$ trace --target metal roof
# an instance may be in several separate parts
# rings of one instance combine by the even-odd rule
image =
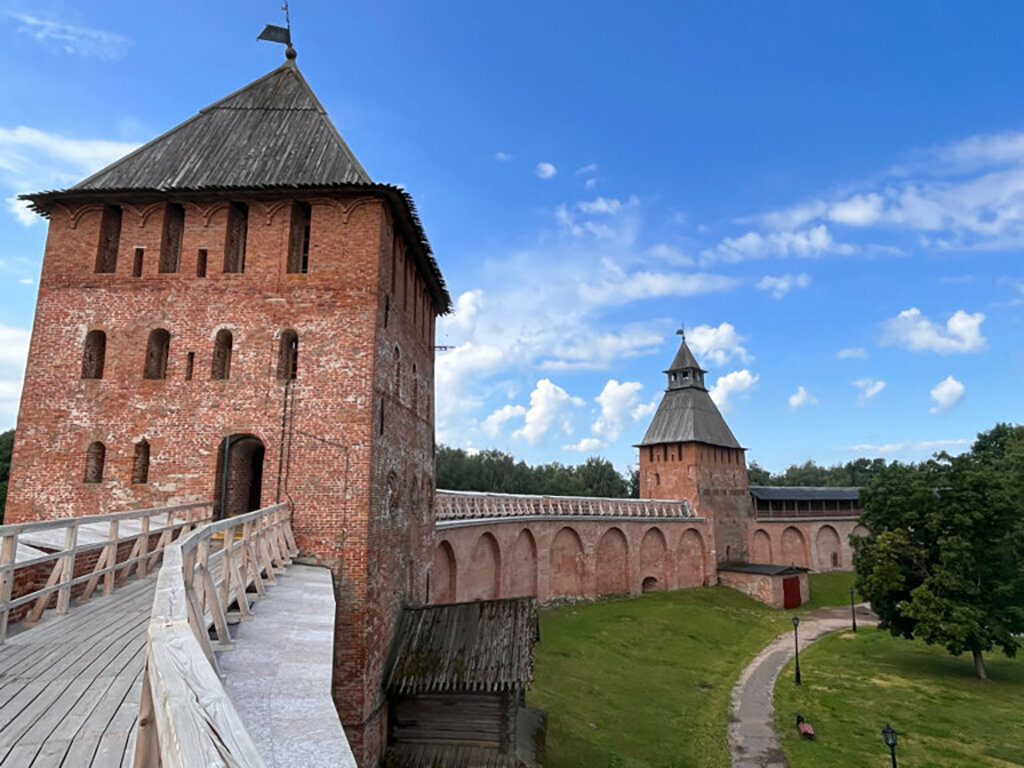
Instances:
[[[640,445],[645,446],[681,442],[699,442],[722,447],[737,449],[741,447],[706,390],[697,386],[666,391],[654,417]]]
[[[858,501],[860,496],[860,489],[856,487],[823,487],[783,486],[750,486],[749,491],[755,498],[764,500],[783,501]]]
[[[738,563],[728,564],[718,565],[718,570],[732,572],[774,576],[796,574],[810,572],[809,568],[793,565],[758,564],[756,563]]]
[[[203,109],[198,114],[72,187],[73,191],[96,190],[156,190],[274,186],[303,187],[373,182],[347,145],[294,62],[289,60],[273,71]]]
[[[534,671],[534,644],[540,638],[536,598],[527,597],[411,608],[405,608],[395,635],[395,645],[385,680],[389,692],[407,695],[421,693],[524,690],[532,683]]]

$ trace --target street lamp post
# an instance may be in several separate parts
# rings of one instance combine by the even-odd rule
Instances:
[[[855,589],[852,585],[850,588],[850,601],[851,611],[852,627],[852,631],[856,633],[857,631],[857,625],[855,607]]]
[[[887,724],[881,731],[885,744],[889,747],[891,755],[892,768],[898,768],[896,754],[896,748],[898,739],[897,732],[892,728],[890,724]]]
[[[794,631],[795,655],[795,686],[801,686],[801,676],[799,660],[799,652],[798,629],[800,621],[799,616],[794,615],[792,619]]]

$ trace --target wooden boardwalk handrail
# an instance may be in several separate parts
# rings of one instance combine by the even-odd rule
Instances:
[[[204,501],[186,504],[90,516],[0,525],[0,643],[4,642],[11,612],[24,604],[34,603],[26,618],[29,623],[37,622],[56,596],[56,612],[61,615],[68,610],[74,586],[86,584],[77,598],[84,601],[90,598],[102,579],[102,594],[110,594],[116,582],[125,580],[133,571],[142,577],[155,566],[164,548],[196,526],[212,518],[213,502]],[[45,585],[14,597],[14,586],[18,572],[52,563]],[[75,576],[76,564],[82,555],[99,552],[94,568]],[[118,559],[119,544],[134,542],[128,558]],[[149,543],[152,536],[160,536],[151,550]]]
[[[265,595],[266,585],[275,583],[275,571],[283,570],[297,551],[290,525],[289,505],[280,504],[206,525],[180,538],[166,549],[158,580],[148,632],[146,665],[134,762],[137,768],[210,766],[214,765],[256,767],[265,765],[221,684],[215,651],[232,648],[229,623],[252,619],[249,601]]]

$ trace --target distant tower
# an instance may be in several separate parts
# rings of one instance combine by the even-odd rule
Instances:
[[[72,188],[27,196],[34,208],[50,220],[15,444],[6,522],[80,515],[211,499],[223,517],[289,499],[294,505],[293,526],[302,555],[332,568],[337,601],[334,697],[350,741],[362,765],[378,760],[387,708],[380,680],[401,606],[426,602],[434,487],[433,380],[435,317],[448,311],[451,302],[410,197],[398,187],[374,183],[336,129],[288,51],[285,63]]]
[[[746,558],[744,528],[749,512],[749,493],[744,449],[739,444],[704,386],[706,372],[698,363],[687,344],[683,332],[678,331],[682,338],[679,350],[667,371],[668,387],[653,419],[639,447],[640,494],[642,498],[688,500],[697,515],[707,518],[713,523],[716,562],[742,561]]]

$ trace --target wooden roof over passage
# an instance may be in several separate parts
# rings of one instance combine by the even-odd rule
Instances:
[[[536,599],[531,597],[404,608],[385,680],[389,692],[405,695],[446,692],[496,692],[527,689],[532,682],[534,671],[534,644],[540,639]]]

